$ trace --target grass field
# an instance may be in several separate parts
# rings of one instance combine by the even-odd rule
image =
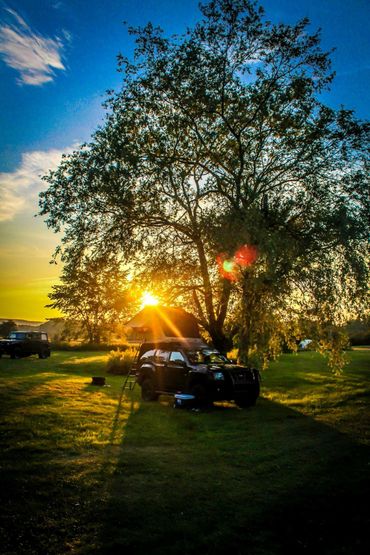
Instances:
[[[310,352],[284,356],[263,374],[262,396],[253,409],[243,411],[231,404],[220,404],[208,412],[174,410],[170,398],[162,397],[159,403],[141,403],[138,388],[122,395],[122,377],[107,376],[107,387],[91,387],[91,375],[104,375],[105,354],[55,352],[50,359],[0,360],[1,524],[0,550],[2,554],[141,554],[234,554],[263,555],[292,553],[299,554],[369,554],[370,547],[370,351],[360,350],[349,353],[351,361],[340,377],[333,376],[318,355]]]

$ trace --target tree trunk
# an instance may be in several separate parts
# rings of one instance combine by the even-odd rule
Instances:
[[[212,339],[212,342],[215,348],[223,354],[225,354],[232,349],[232,341],[224,334],[223,327],[214,322],[214,325],[209,327],[208,331]]]
[[[197,243],[197,248],[199,261],[203,283],[204,291],[205,314],[203,315],[204,325],[211,337],[214,347],[222,353],[225,354],[232,348],[232,344],[223,331],[223,327],[227,312],[228,303],[231,289],[230,285],[225,279],[219,306],[219,310],[218,317],[216,317],[212,287],[208,270],[207,260],[202,241],[200,239]],[[202,312],[200,304],[195,293],[194,298],[198,312]]]

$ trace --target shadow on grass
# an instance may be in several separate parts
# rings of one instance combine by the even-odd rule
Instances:
[[[16,360],[4,356],[0,361],[0,415],[6,415],[17,407],[21,410],[22,405],[27,410],[31,405],[35,407],[48,404],[53,406],[56,399],[66,397],[70,394],[70,385],[74,379],[77,385],[77,381],[85,380],[86,390],[90,393],[95,392],[97,388],[90,388],[92,376],[97,374],[105,376],[105,368],[102,363],[103,355],[89,357],[84,353],[79,353],[77,357],[64,352],[52,354],[50,359],[41,360],[34,356]]]
[[[48,395],[38,395],[34,391],[23,406],[24,397],[15,396],[9,403],[9,418],[0,421],[0,500],[1,512],[0,525],[1,553],[5,555],[63,554],[84,549],[87,553],[93,551],[93,540],[96,528],[95,513],[106,502],[107,486],[114,471],[125,427],[136,405],[135,401],[125,398],[122,390],[103,388],[92,388],[93,395],[82,386],[81,379],[73,398],[58,398],[54,387]],[[48,387],[48,381],[42,386]]]
[[[356,443],[349,437],[273,400],[260,399],[254,409],[243,411],[228,403],[216,405],[215,410],[198,413],[171,409],[172,398],[161,398],[160,402],[139,405],[137,389],[126,397],[119,378],[111,378],[112,388],[97,388],[89,385],[92,365],[85,361],[68,366],[60,356],[54,371],[43,361],[31,361],[31,371],[25,363],[25,377],[21,371],[13,378],[19,380],[12,395],[7,394],[13,368],[5,372],[3,403],[9,413],[7,423],[0,421],[1,506],[4,520],[2,554],[33,555],[135,553],[172,554],[222,554],[274,555],[287,552],[337,555],[368,553],[370,460],[368,447]],[[285,381],[281,374],[269,380],[275,383],[269,394]],[[296,380],[291,380],[285,390],[295,394]],[[366,392],[349,392],[349,396],[362,396],[367,403]]]
[[[287,553],[338,554],[369,554],[370,545],[368,534],[369,525],[370,463],[368,447],[354,443],[338,432],[280,404],[261,399],[254,410],[242,411],[231,405],[219,405],[213,411],[202,413],[172,410],[164,404],[143,404],[128,423],[115,470],[109,481],[107,503],[97,508],[94,523],[102,528],[93,548],[81,549],[83,553],[99,553],[208,554],[234,553],[254,555]]]

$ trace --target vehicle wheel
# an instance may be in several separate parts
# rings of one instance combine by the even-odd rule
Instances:
[[[39,359],[46,359],[49,355],[48,351],[44,350],[42,352],[41,350],[38,354]]]
[[[144,401],[154,401],[158,399],[158,395],[156,392],[155,383],[153,379],[149,377],[145,378],[141,385],[141,396]]]
[[[201,408],[211,407],[213,403],[206,388],[203,384],[198,383],[193,385],[190,390],[191,396],[192,394],[195,398],[195,406]]]
[[[235,403],[241,408],[248,408],[255,405],[257,399],[259,395],[259,386],[248,392],[243,395],[244,396],[236,397],[235,399]]]
[[[14,350],[11,354],[11,358],[14,359],[20,359],[22,354],[22,353],[20,349],[14,349]]]

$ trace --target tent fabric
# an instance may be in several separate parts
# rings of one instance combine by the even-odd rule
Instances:
[[[180,308],[160,307],[156,306],[154,307],[145,307],[126,324],[127,327],[132,329],[136,335],[145,335],[145,340],[154,339],[158,340],[173,337],[200,338],[199,328],[195,317],[184,310]]]

